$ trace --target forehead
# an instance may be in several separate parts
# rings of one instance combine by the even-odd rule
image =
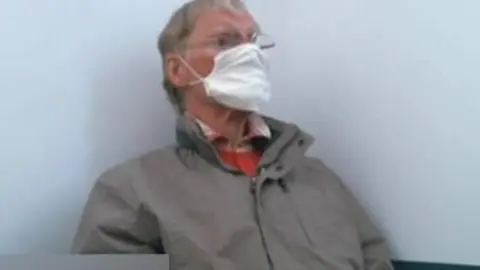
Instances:
[[[212,11],[207,11],[200,14],[197,20],[192,36],[198,36],[209,35],[231,29],[234,29],[243,32],[251,32],[258,31],[258,26],[252,15],[246,11],[240,11],[234,12],[226,10],[210,10]]]

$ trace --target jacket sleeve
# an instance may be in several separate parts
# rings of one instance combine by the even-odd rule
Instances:
[[[157,225],[155,217],[147,210],[139,200],[136,188],[134,187],[133,178],[129,175],[129,171],[117,168],[104,173],[97,181],[90,194],[82,216],[78,230],[73,240],[72,253],[89,254],[126,253],[163,253]]]
[[[365,266],[365,270],[393,270],[390,251],[388,244],[386,240],[378,229],[374,224],[365,210],[350,190],[346,187],[338,176],[335,176],[340,185],[346,201],[358,230],[361,241]]]

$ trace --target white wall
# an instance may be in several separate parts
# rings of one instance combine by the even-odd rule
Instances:
[[[364,1],[346,0],[326,1],[304,0],[249,2],[267,31],[277,38],[278,48],[271,52],[275,98],[267,111],[279,117],[296,122],[317,137],[317,143],[311,153],[320,156],[344,178],[372,213],[390,239],[398,258],[418,260],[480,264],[480,198],[477,194],[480,187],[480,89],[480,36],[477,29],[480,24],[479,1],[408,0],[402,1]],[[161,66],[155,48],[155,39],[171,11],[183,1],[73,0],[11,0],[0,3],[0,124],[3,128],[0,137],[0,253],[46,253],[67,251],[93,180],[106,167],[173,141],[173,115],[161,91]]]
[[[78,0],[9,0],[0,3],[0,126],[0,169],[1,175],[0,198],[0,253],[33,252],[64,252],[68,250],[87,195],[95,178],[108,166],[173,141],[172,127],[174,119],[161,91],[161,71],[160,58],[155,47],[157,35],[173,9],[182,1]]]
[[[395,1],[372,0],[368,1],[342,0],[328,1],[298,0],[288,2],[288,22],[282,37],[285,65],[276,70],[274,77],[281,92],[272,105],[272,111],[298,122],[317,137],[316,147],[312,153],[321,156],[339,172],[373,212],[390,239],[398,257],[407,259],[480,264],[480,195],[480,15],[480,1],[413,0]],[[279,110],[281,106],[299,110]]]

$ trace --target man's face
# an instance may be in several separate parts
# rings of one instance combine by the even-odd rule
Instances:
[[[225,10],[215,10],[205,12],[199,16],[194,29],[186,42],[186,47],[182,57],[191,68],[203,78],[209,75],[213,69],[215,56],[223,50],[230,48],[243,43],[250,42],[253,36],[258,32],[257,25],[250,13],[246,12],[233,12]],[[204,88],[203,84],[197,84],[193,86],[188,86],[188,84],[199,79],[185,64],[178,60],[179,55],[171,56],[171,60],[168,66],[170,78],[173,83],[183,91],[185,95],[192,95],[195,99],[207,102],[209,101]]]

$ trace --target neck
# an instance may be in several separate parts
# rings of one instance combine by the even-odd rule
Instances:
[[[207,125],[215,131],[219,133],[230,141],[234,145],[238,144],[242,136],[245,132],[246,125],[248,118],[250,114],[249,112],[238,111],[223,107],[219,105],[217,106],[187,106],[187,113],[191,116],[201,121]]]

